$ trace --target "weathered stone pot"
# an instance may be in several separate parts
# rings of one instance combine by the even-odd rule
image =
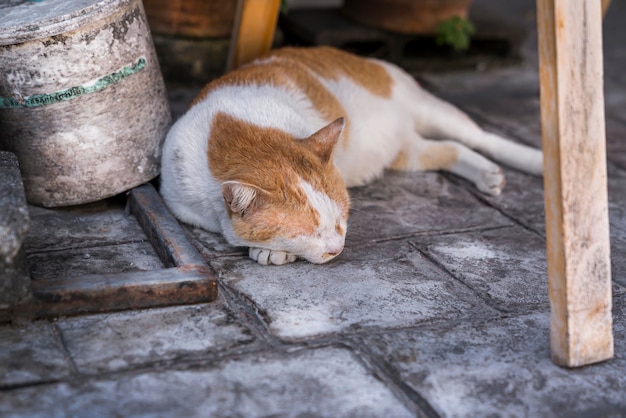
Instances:
[[[115,195],[152,179],[159,174],[161,145],[171,121],[167,96],[141,0],[45,0],[41,2],[26,2],[22,0],[10,0],[0,6],[0,68],[0,149],[14,152],[19,159],[28,202],[45,206],[61,206],[85,203]]]
[[[468,10],[472,0],[345,0],[342,13],[346,16],[360,23],[381,29],[408,34],[434,34],[439,22],[455,17],[467,18]]]
[[[230,36],[233,25],[237,0],[143,0],[144,5],[151,29],[154,34],[182,37],[198,38],[202,39],[206,38],[225,37]]]

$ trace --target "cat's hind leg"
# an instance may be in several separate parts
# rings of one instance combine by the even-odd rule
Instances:
[[[424,138],[451,140],[457,141],[481,153],[494,160],[525,172],[536,175],[542,175],[543,159],[541,150],[520,144],[483,130],[467,115],[455,106],[433,95],[418,85],[412,77],[394,66],[388,65],[390,71],[394,76],[399,86],[395,93],[395,97],[410,114],[414,123],[414,130]]]
[[[431,171],[442,170],[454,173],[472,182],[482,192],[495,196],[500,194],[505,183],[504,176],[500,167],[486,158],[462,144],[452,141],[437,141],[420,138],[416,135],[398,155],[390,168],[400,170]]]
[[[481,128],[467,115],[452,104],[445,102],[423,90],[420,95],[422,103],[419,110],[415,116],[415,129],[420,135],[430,138],[452,139],[480,152],[494,160],[509,166],[534,175],[542,175],[543,159],[541,150],[517,143],[494,134],[485,131]]]

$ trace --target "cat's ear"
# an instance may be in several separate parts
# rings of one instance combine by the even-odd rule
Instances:
[[[344,118],[340,117],[334,121],[319,130],[304,140],[311,149],[319,156],[323,163],[327,163],[330,159],[335,146],[339,140],[345,124]]]
[[[235,213],[241,213],[246,210],[259,195],[263,193],[261,189],[255,186],[237,181],[227,181],[221,184],[222,193],[225,201],[230,210]]]

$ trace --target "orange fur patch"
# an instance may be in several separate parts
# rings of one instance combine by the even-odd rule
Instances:
[[[458,150],[453,146],[446,144],[435,144],[437,145],[432,145],[423,150],[418,156],[421,170],[448,170],[456,164],[458,160]]]
[[[373,94],[385,97],[391,97],[393,82],[392,78],[382,66],[376,63],[330,47],[319,47],[315,48],[283,48],[271,52],[266,57],[227,74],[205,86],[189,105],[191,107],[203,101],[211,91],[224,86],[240,85],[268,85],[288,89],[297,89],[305,94],[327,122],[347,116],[344,108],[332,92],[328,91],[315,75],[328,79],[336,80],[341,76],[346,76]],[[350,136],[350,121],[346,118],[343,135],[345,147]]]
[[[325,78],[335,80],[342,76],[346,76],[352,79],[357,84],[374,94],[387,98],[391,96],[393,84],[392,78],[382,66],[374,62],[331,47],[322,46],[315,48],[283,48],[274,51],[269,55],[294,62]]]
[[[408,159],[407,153],[404,151],[400,151],[393,162],[392,163],[390,167],[391,169],[400,170],[406,170],[409,168]]]
[[[242,216],[231,213],[233,227],[239,236],[250,241],[260,242],[269,240],[278,234],[287,237],[313,233],[319,225],[318,215],[308,203],[308,198],[299,186],[300,179],[307,181],[316,189],[325,193],[337,203],[347,217],[349,207],[348,194],[340,174],[332,164],[323,164],[319,157],[301,141],[278,129],[259,127],[219,112],[213,119],[208,146],[208,155],[209,167],[214,177],[223,182],[231,180],[255,185],[266,192],[256,198],[252,205]]]
[[[333,94],[326,89],[321,82],[317,79],[303,65],[291,60],[277,60],[261,64],[253,63],[236,70],[210,83],[201,90],[191,103],[190,107],[203,101],[211,91],[224,86],[269,85],[288,90],[297,89],[306,95],[314,106],[328,123],[340,117],[346,117],[346,111]],[[343,138],[349,138],[350,123],[347,119],[344,129]]]

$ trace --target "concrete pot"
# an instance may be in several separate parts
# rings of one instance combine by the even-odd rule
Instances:
[[[102,199],[122,192],[152,179],[159,174],[161,145],[171,121],[167,96],[141,0],[45,0],[33,3],[13,1],[0,6],[0,12],[5,16],[0,23],[0,113],[0,148],[14,152],[19,159],[27,198],[30,203],[51,207],[80,204]]]
[[[409,34],[434,34],[438,23],[456,16],[467,19],[468,10],[472,0],[345,0],[342,12],[345,16],[365,25],[400,33]]]
[[[230,35],[233,25],[237,0],[143,0],[150,26],[154,34],[182,37],[199,38],[205,38],[226,37]]]

